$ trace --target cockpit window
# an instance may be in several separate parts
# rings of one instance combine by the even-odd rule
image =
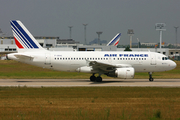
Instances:
[[[162,60],[168,60],[168,57],[162,57]]]

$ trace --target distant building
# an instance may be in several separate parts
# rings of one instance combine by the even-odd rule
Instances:
[[[79,44],[79,42],[74,41],[76,40],[70,39],[57,39],[57,44]]]
[[[141,43],[141,45],[150,46],[154,46],[158,43]]]
[[[41,36],[39,37],[35,37],[35,38],[40,44],[40,45],[49,50],[54,51],[90,51],[124,51],[125,48],[119,48],[112,46],[106,46],[106,43],[108,42],[103,42],[100,44],[104,43],[105,45],[84,45],[79,43],[72,39],[59,39],[59,37],[47,37]],[[15,43],[14,38],[10,36],[11,37],[7,37],[3,36],[5,37],[0,37],[0,52],[1,54],[5,54],[13,52],[16,52],[16,47]],[[157,48],[131,48],[133,52],[134,51],[149,51],[158,52],[166,55],[170,57],[176,56],[180,56],[180,49],[176,49],[162,48],[161,49]],[[152,46],[154,46],[158,43],[141,43],[141,45]],[[96,43],[96,40],[93,42]],[[166,44],[164,45],[168,45],[170,44]],[[179,47],[179,44],[178,45]]]
[[[92,41],[88,43],[91,45],[98,45],[98,39],[97,38]],[[107,45],[107,41],[105,40],[100,40],[100,44],[103,45]]]

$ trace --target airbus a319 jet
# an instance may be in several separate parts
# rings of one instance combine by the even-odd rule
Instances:
[[[41,47],[41,46],[37,41],[22,23],[21,21],[17,20],[12,20],[10,22],[14,38],[17,48],[17,53],[12,53],[7,55],[8,58],[14,60],[41,67],[46,68],[52,69],[60,71],[77,72],[82,72],[91,73],[90,81],[102,82],[102,78],[101,75],[104,74],[111,77],[115,77],[123,79],[129,79],[134,78],[135,72],[145,72],[149,73],[149,81],[153,81],[152,74],[154,72],[158,72],[171,70],[176,67],[176,63],[173,61],[168,59],[168,57],[162,54],[148,51],[149,52],[136,52],[114,51],[101,51],[97,52],[93,51],[89,52],[85,51],[49,51]]]

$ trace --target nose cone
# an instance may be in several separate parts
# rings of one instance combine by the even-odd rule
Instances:
[[[171,61],[170,65],[171,69],[172,69],[176,68],[177,64],[173,61]]]

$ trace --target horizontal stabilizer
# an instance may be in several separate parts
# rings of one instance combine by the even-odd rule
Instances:
[[[35,57],[28,55],[21,54],[18,54],[14,55],[16,58],[21,59],[33,59]]]

